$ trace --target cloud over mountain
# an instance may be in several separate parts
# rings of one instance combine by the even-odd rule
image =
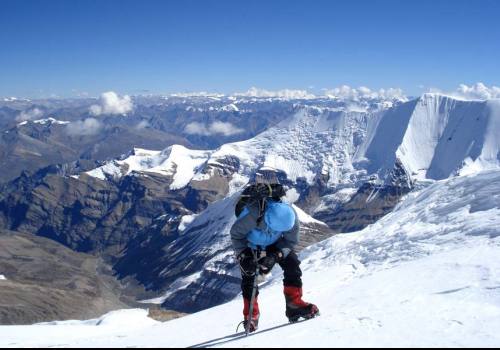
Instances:
[[[455,98],[467,100],[481,100],[500,99],[500,87],[495,86],[487,87],[483,82],[479,82],[470,86],[464,84],[460,84],[456,90],[452,91],[445,91],[441,89],[435,88],[430,88],[428,92],[443,94],[451,96]]]
[[[471,86],[468,86],[462,83],[457,90],[458,95],[464,97],[464,98],[477,99],[485,100],[490,99],[500,98],[500,87],[494,86],[489,87],[482,83],[479,82]]]
[[[219,135],[230,136],[242,133],[244,130],[235,126],[231,123],[227,122],[216,121],[208,125],[201,123],[197,122],[193,122],[187,125],[185,129],[186,134],[195,135],[209,136],[218,134]]]
[[[251,87],[247,92],[241,93],[234,93],[235,96],[247,97],[264,98],[274,98],[297,99],[312,99],[316,96],[312,94],[305,90],[301,90],[285,89],[276,91],[272,91],[263,89],[259,89],[255,87]]]
[[[44,113],[39,109],[35,107],[36,108],[29,109],[25,111],[23,111],[17,116],[15,120],[19,122],[29,121],[34,120],[41,117]]]
[[[130,96],[126,95],[121,97],[113,91],[109,91],[102,94],[100,98],[99,104],[93,105],[90,108],[90,113],[95,116],[106,115],[124,115],[128,113],[133,110],[133,103]]]
[[[67,129],[68,134],[75,136],[89,136],[94,135],[100,132],[104,125],[98,120],[94,118],[89,118],[82,121],[79,121],[68,124]]]
[[[379,89],[378,91],[372,90],[364,86],[357,88],[353,88],[347,85],[343,85],[343,86],[332,89],[325,89],[324,93],[326,97],[335,98],[355,100],[362,99],[385,99],[406,101],[407,99],[402,89],[398,88]]]

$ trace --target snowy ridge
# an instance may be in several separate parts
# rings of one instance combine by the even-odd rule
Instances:
[[[113,161],[99,168],[92,170],[86,174],[106,181],[107,177],[117,178],[131,174],[135,172],[147,172],[156,173],[167,176],[173,176],[173,182],[169,187],[174,190],[185,187],[199,171],[200,166],[206,162],[211,152],[209,151],[197,151],[189,150],[183,146],[179,145],[174,145],[163,151],[153,151],[135,148],[131,155],[123,160]]]
[[[47,346],[62,344],[83,347],[167,346],[186,347],[223,337],[211,344],[223,347],[295,347],[299,346],[412,347],[474,347],[497,347],[500,343],[500,302],[497,295],[500,284],[500,231],[500,171],[496,170],[439,181],[417,193],[412,193],[390,214],[377,223],[357,233],[337,236],[309,248],[302,254],[304,275],[305,299],[317,303],[322,313],[321,317],[305,323],[267,330],[284,324],[284,305],[280,274],[274,275],[263,287],[259,298],[261,311],[260,334],[228,343],[224,343],[224,337],[233,334],[235,326],[241,319],[241,298],[215,308],[162,324],[150,324],[136,309],[117,314],[116,323],[133,318],[136,330],[89,326],[87,322],[53,326],[41,325],[22,327],[0,327],[0,346]]]
[[[434,94],[426,94],[418,103],[410,119],[408,129],[397,152],[405,167],[419,178],[443,179],[461,172],[470,173],[472,168],[474,171],[498,168],[500,161],[500,149],[498,139],[500,132],[500,101],[476,102],[471,101],[465,102]]]
[[[295,182],[300,178],[305,179],[311,186],[319,177],[327,176],[329,186],[354,187],[361,181],[365,181],[374,175],[383,180],[394,167],[397,158],[415,180],[432,179],[443,179],[451,176],[500,167],[500,150],[498,138],[500,134],[500,102],[496,100],[484,101],[461,101],[437,94],[426,94],[422,98],[380,111],[372,112],[358,112],[348,109],[333,111],[328,109],[304,106],[293,116],[250,140],[224,145],[217,150],[207,151],[193,151],[180,146],[174,146],[156,154],[152,151],[141,160],[136,154],[129,159],[117,162],[110,168],[106,166],[88,174],[101,178],[107,173],[111,175],[128,174],[133,171],[157,172],[176,177],[175,188],[187,185],[193,178],[202,179],[211,175],[204,173],[204,168],[211,164],[223,164],[228,157],[235,157],[240,161],[238,175],[249,178],[259,170],[272,169],[284,173],[289,181]],[[116,167],[125,167],[129,170],[117,171]]]
[[[214,151],[191,151],[179,146],[172,147],[158,154],[154,158],[145,157],[146,161],[141,161],[135,156],[115,163],[119,166],[127,166],[129,170],[124,174],[129,174],[132,170],[163,173],[168,174],[178,174],[179,179],[183,177],[182,183],[187,184],[192,178],[201,179],[207,176],[203,171],[203,165],[221,165],[229,157],[237,157],[240,163],[238,174],[249,179],[257,170],[268,169],[285,172],[289,180],[294,182],[299,178],[305,178],[308,183],[312,184],[317,176],[330,171],[332,183],[338,183],[344,175],[347,182],[354,170],[350,160],[355,152],[351,144],[354,133],[362,133],[366,126],[366,115],[358,113],[350,113],[338,112],[333,114],[327,113],[321,114],[312,109],[304,108],[288,120],[250,140],[225,145]],[[118,172],[106,166],[88,173],[102,178],[104,173],[114,174]],[[188,163],[192,165],[183,168],[181,173],[177,170],[173,169],[172,164]],[[336,130],[337,125],[343,127]],[[139,162],[141,166],[135,166]]]
[[[186,107],[185,110],[189,112],[200,112],[213,111],[222,112],[220,111],[227,112],[243,112],[245,111],[240,111],[240,109],[234,104],[239,102],[237,100],[235,103],[231,103],[227,105],[223,105],[222,107],[217,107],[211,106],[207,108],[205,108],[190,106]]]
[[[27,125],[31,122],[35,124],[46,125],[54,125],[52,124],[59,125],[66,125],[71,123],[68,121],[61,121],[51,117],[50,118],[37,120],[31,121],[24,121],[18,124],[18,126],[23,126]]]
[[[95,169],[87,173],[90,176],[98,178],[102,180],[106,180],[108,176],[115,178],[130,174],[134,171],[139,171],[151,168],[157,165],[162,159],[160,151],[153,151],[136,148],[134,148],[132,154],[123,160],[117,160],[110,162],[103,166]]]

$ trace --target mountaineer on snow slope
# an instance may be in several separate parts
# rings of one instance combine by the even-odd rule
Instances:
[[[246,188],[237,204],[235,213],[238,218],[231,229],[231,237],[233,248],[239,262],[242,275],[242,282],[241,286],[244,302],[244,327],[253,333],[258,327],[260,312],[258,304],[258,286],[257,288],[252,308],[251,303],[254,285],[257,274],[268,274],[277,262],[284,271],[284,292],[286,303],[286,316],[290,322],[295,322],[302,318],[308,319],[320,314],[317,306],[302,300],[303,295],[300,262],[295,250],[300,238],[300,224],[297,213],[290,205],[284,203],[280,200],[286,193],[280,184],[256,184]],[[248,314],[253,309],[252,315]]]

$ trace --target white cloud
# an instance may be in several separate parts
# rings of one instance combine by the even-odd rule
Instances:
[[[95,116],[114,114],[126,115],[129,112],[133,110],[133,104],[130,96],[126,95],[122,97],[118,96],[115,92],[111,91],[110,92],[106,92],[101,95],[100,100],[98,105],[92,105],[90,108],[90,113]]]
[[[372,90],[364,86],[362,86],[356,89],[346,85],[337,88],[331,89],[325,89],[324,93],[326,97],[333,98],[353,100],[375,99],[394,100],[407,101],[408,99],[405,95],[402,89],[397,88],[381,89],[377,91]]]
[[[482,83],[479,82],[471,86],[464,84],[460,84],[458,88],[454,91],[449,92],[436,88],[430,88],[427,92],[431,93],[447,95],[458,99],[471,100],[479,100],[500,99],[500,87],[494,86],[489,87]]]
[[[82,121],[73,122],[67,125],[67,130],[68,134],[75,136],[89,136],[94,135],[100,132],[103,128],[103,124],[98,120],[94,118],[89,118]]]
[[[191,122],[193,123],[189,123],[185,128],[185,132],[188,134],[193,135],[207,135],[208,131],[208,129],[204,124],[197,122]]]
[[[272,98],[295,99],[314,99],[316,96],[310,93],[305,90],[298,90],[286,89],[275,91],[271,91],[263,89],[259,89],[255,87],[251,87],[247,92],[241,93],[235,93],[234,96],[246,97],[263,98]]]
[[[197,122],[193,122],[187,125],[185,129],[185,133],[192,135],[201,135],[206,136],[219,135],[230,136],[242,133],[244,132],[244,130],[235,126],[231,123],[227,122],[216,121],[209,125],[206,125],[202,123]]]
[[[173,97],[181,98],[200,97],[209,97],[218,99],[219,98],[225,97],[225,95],[223,94],[211,92],[201,91],[203,92],[193,92],[177,93],[171,94],[168,96]]]
[[[38,119],[43,115],[43,113],[40,109],[36,108],[35,108],[24,111],[23,111],[17,116],[15,120],[19,122],[29,121],[33,120]]]
[[[227,136],[229,136],[242,133],[245,131],[244,130],[240,128],[238,128],[232,124],[227,122],[216,121],[210,125],[209,129],[212,133],[217,134],[221,134]]]
[[[493,86],[489,87],[480,82],[474,85],[470,86],[470,87],[462,83],[457,90],[458,96],[469,99],[478,99],[483,100],[500,98],[500,87]]]
[[[148,128],[151,126],[149,122],[150,121],[144,120],[142,120],[142,121],[138,123],[135,127],[136,129],[140,130]]]

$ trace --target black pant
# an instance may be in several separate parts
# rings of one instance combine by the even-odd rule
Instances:
[[[284,274],[284,278],[283,282],[285,287],[286,286],[302,288],[302,272],[300,268],[301,263],[296,253],[292,251],[287,257],[279,262],[280,267],[283,269]],[[252,295],[253,286],[255,277],[250,277],[243,274],[242,277],[242,282],[241,286],[244,298],[250,300]],[[266,249],[266,252],[271,252],[276,251],[276,247],[271,246]],[[258,296],[258,289],[257,294]]]

